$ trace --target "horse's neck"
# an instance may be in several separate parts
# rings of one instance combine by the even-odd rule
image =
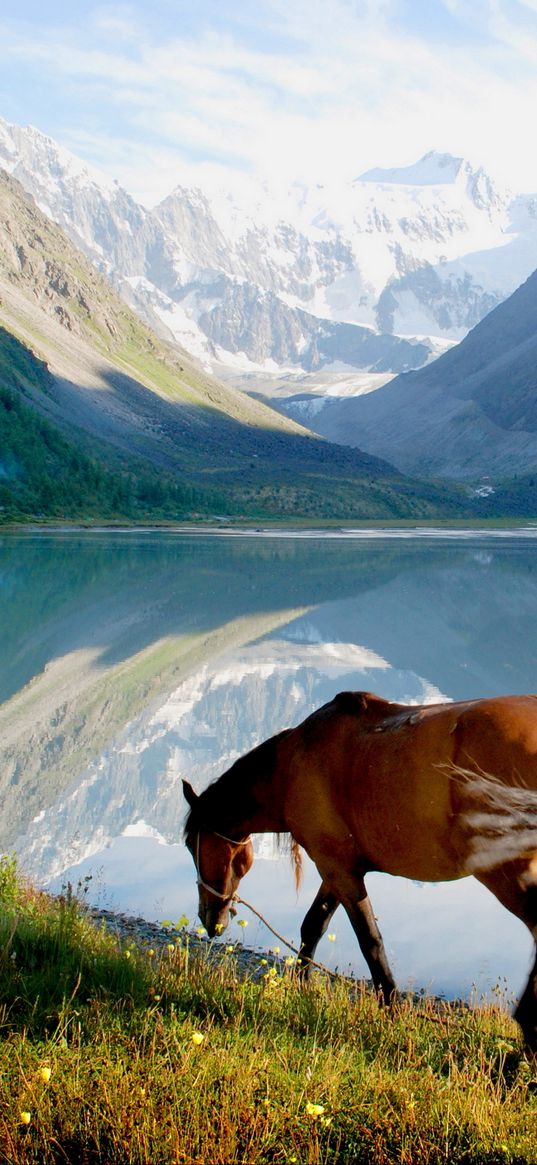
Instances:
[[[245,814],[241,822],[241,833],[265,833],[270,832],[281,833],[287,831],[287,826],[282,811],[272,795],[263,798],[263,788],[259,788],[259,801],[257,805]]]
[[[288,734],[286,730],[262,744],[238,760],[220,779],[213,788],[221,799],[222,813],[234,831],[238,830],[243,833],[283,832],[287,830],[284,814],[284,770],[279,750],[280,741]]]

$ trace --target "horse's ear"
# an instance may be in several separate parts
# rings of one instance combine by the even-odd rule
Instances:
[[[182,783],[184,796],[191,809],[197,801],[198,797],[192,787],[188,782],[183,779]]]

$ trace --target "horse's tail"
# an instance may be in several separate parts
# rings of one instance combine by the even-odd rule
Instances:
[[[537,860],[537,791],[521,784],[506,785],[495,777],[485,773],[476,773],[466,769],[456,768],[453,775],[461,780],[461,821],[468,840],[468,854],[466,865],[469,873],[480,874],[511,861]]]

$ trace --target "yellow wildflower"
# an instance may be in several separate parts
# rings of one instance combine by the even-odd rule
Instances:
[[[224,925],[221,923],[217,923],[215,927],[215,930],[217,934],[221,934],[222,933],[224,929]]]
[[[192,1032],[191,1040],[194,1045],[198,1046],[202,1043],[204,1039],[204,1034],[198,1031]]]
[[[273,953],[277,955],[280,954],[280,949],[282,949],[278,946],[275,946],[273,949]]]
[[[25,1125],[29,1125],[31,1121],[31,1113],[28,1111],[20,1111],[20,1119],[21,1123]]]
[[[204,927],[199,925],[196,929],[196,933],[199,937],[200,936],[204,935],[206,932]]]
[[[165,928],[171,927],[173,925],[171,921],[172,920],[166,919],[162,921],[160,925]]]
[[[286,966],[290,966],[294,965],[295,961],[294,957],[292,956],[288,956],[285,960],[285,964]]]
[[[130,950],[126,950],[124,953],[126,959],[129,959],[131,956],[131,952]]]
[[[155,951],[151,946],[149,949],[148,947],[147,953],[148,957],[152,957],[155,955]]]
[[[180,918],[177,925],[180,927],[185,927],[189,925],[189,920],[187,916],[183,914]]]
[[[239,920],[237,920],[237,925],[244,929],[245,928],[247,927],[249,921],[242,919]]]
[[[169,953],[173,953],[174,952],[176,948],[174,943],[168,943],[167,945],[167,949]]]
[[[51,1068],[47,1066],[42,1066],[39,1071],[39,1075],[42,1081],[47,1084],[49,1083],[51,1076]]]
[[[306,1102],[306,1113],[310,1116],[314,1118],[318,1117],[323,1115],[325,1110],[323,1105],[317,1104],[310,1102]]]

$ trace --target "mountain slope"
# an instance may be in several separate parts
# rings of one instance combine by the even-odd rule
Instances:
[[[279,190],[258,188],[243,178],[237,191],[199,190],[179,185],[157,207],[147,211],[107,177],[94,173],[36,129],[13,126],[0,120],[0,165],[16,176],[51,218],[60,224],[78,247],[112,278],[123,296],[161,335],[176,339],[213,369],[223,366],[239,371],[354,369],[398,372],[421,366],[443,346],[458,340],[537,267],[537,199],[500,189],[487,174],[460,158],[431,152],[412,167],[370,171],[348,185]],[[376,342],[371,349],[364,328]]]
[[[14,386],[28,404],[89,455],[96,456],[114,472],[157,473],[164,482],[216,492],[230,513],[271,513],[343,516],[382,516],[433,512],[458,505],[455,498],[444,498],[440,489],[406,481],[389,465],[354,450],[332,446],[272,410],[206,375],[180,350],[157,339],[122,302],[108,284],[7,175],[0,175],[0,323],[22,344],[31,348],[52,373],[44,389],[43,382],[20,381]]]
[[[537,271],[524,284],[474,328],[461,343],[426,368],[399,377],[370,394],[347,401],[333,401],[315,416],[316,429],[332,439],[355,443],[377,455],[389,458],[404,471],[475,479],[484,474],[498,479],[537,470]],[[308,417],[307,407],[302,407],[301,416]]]

